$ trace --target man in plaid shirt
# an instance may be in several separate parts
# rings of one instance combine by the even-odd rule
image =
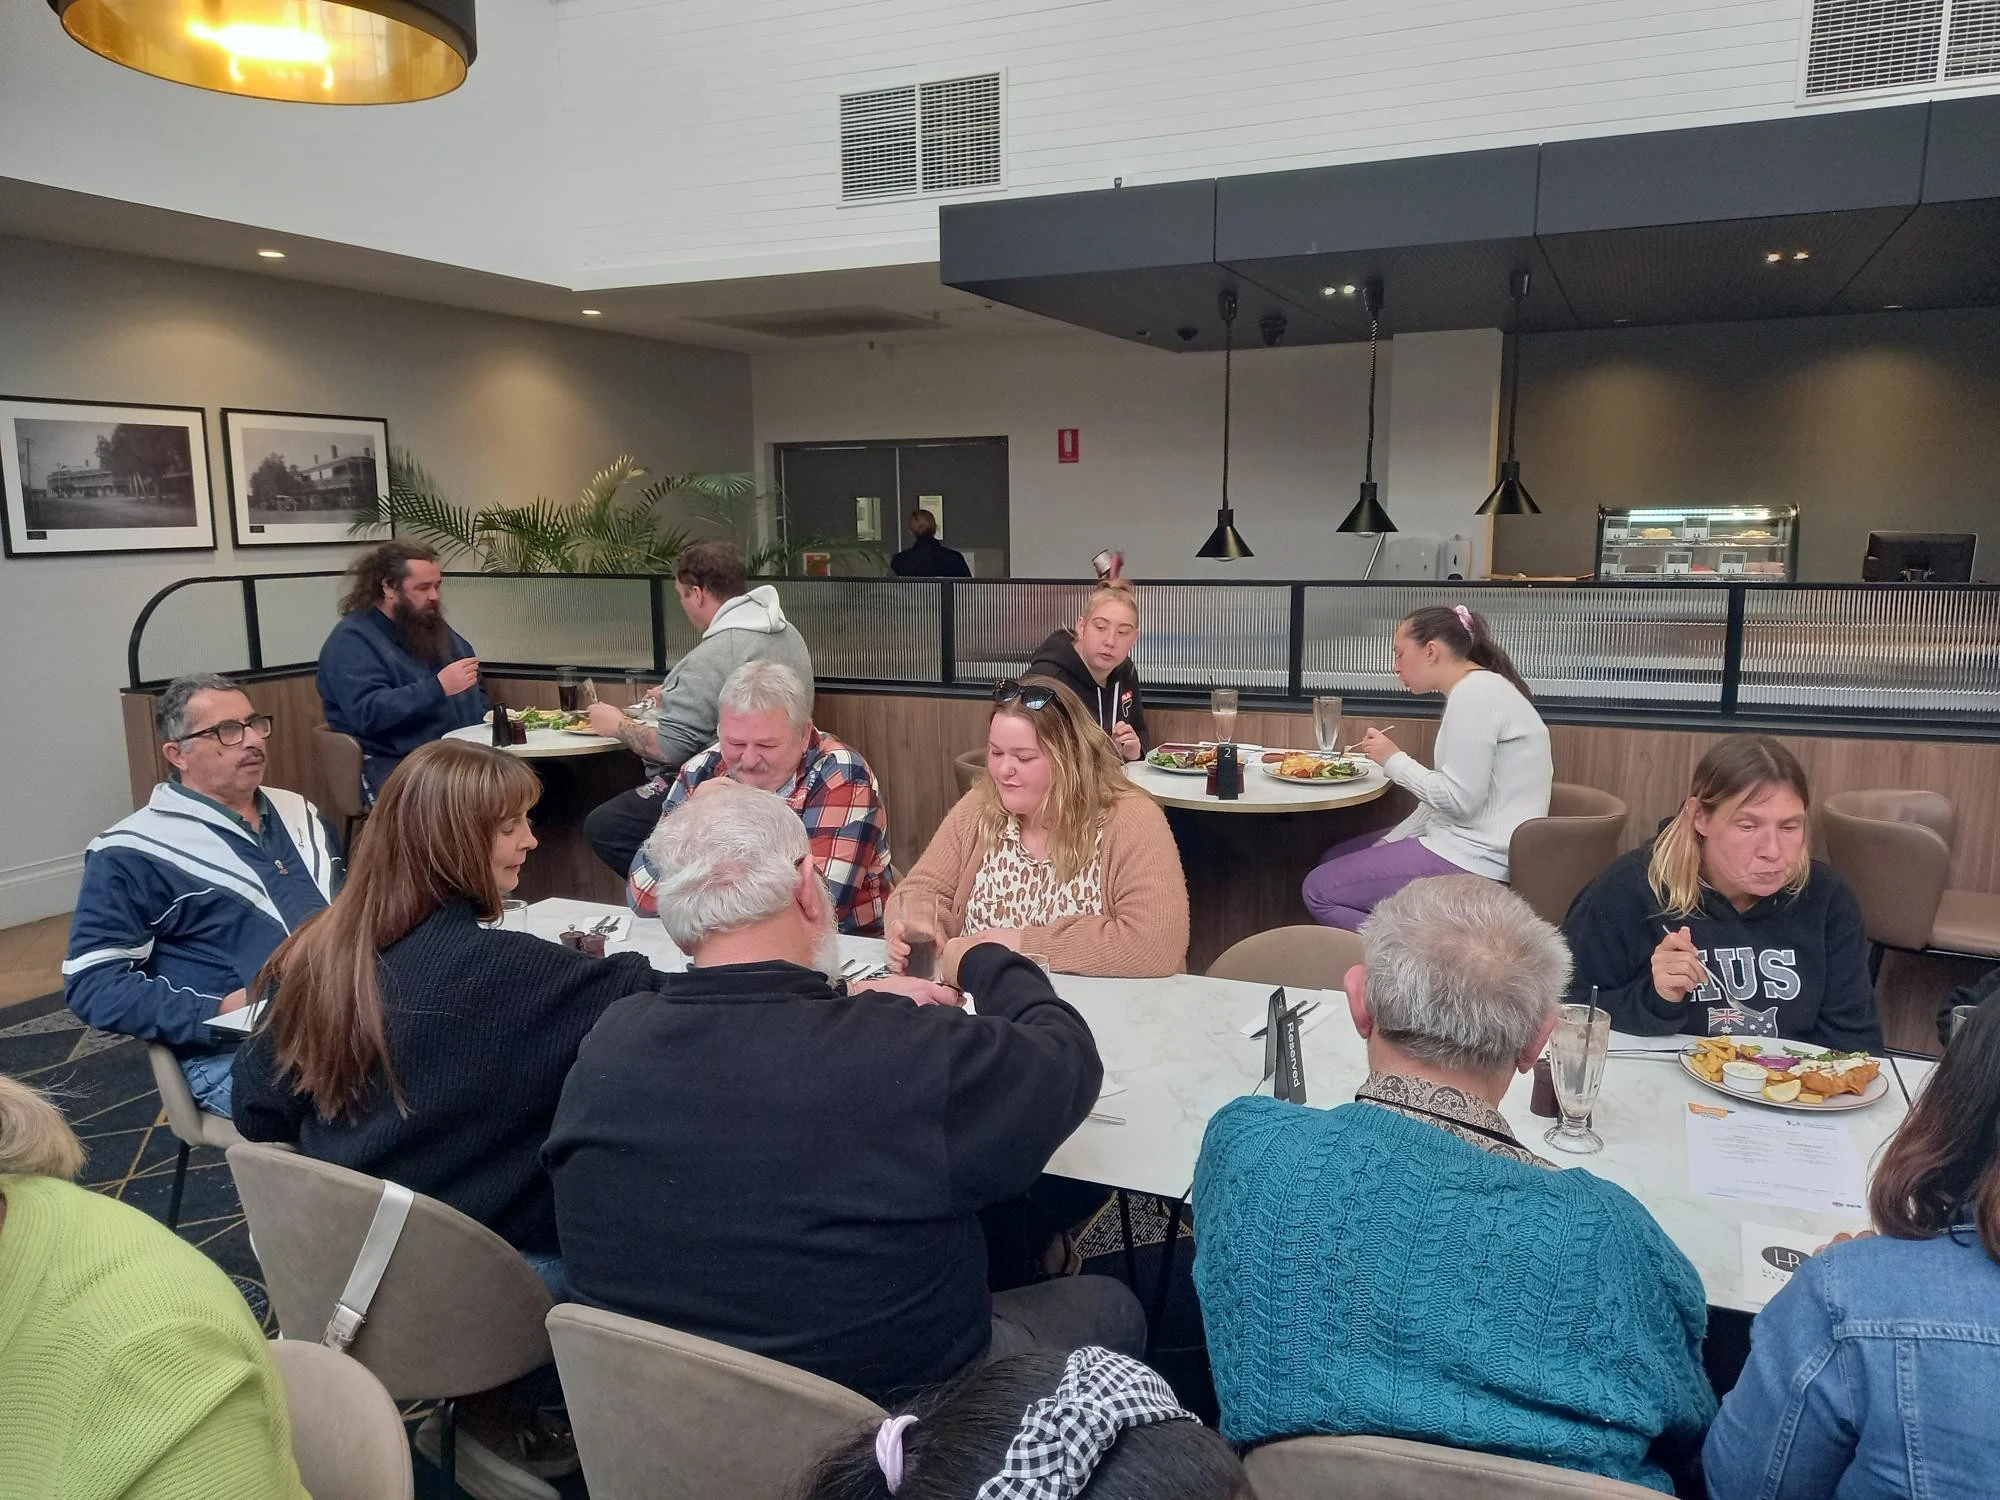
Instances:
[[[827,882],[841,932],[879,937],[889,885],[890,852],[886,814],[873,773],[857,751],[811,724],[805,687],[796,673],[777,661],[754,660],[736,669],[724,683],[719,699],[718,743],[687,761],[663,792],[660,817],[663,821],[710,782],[722,778],[779,794],[799,814],[808,832],[814,863]],[[661,873],[649,859],[650,838],[634,859],[628,879],[627,904],[643,917],[656,915],[654,889]]]

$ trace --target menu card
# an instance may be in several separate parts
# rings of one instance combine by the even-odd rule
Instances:
[[[1689,1102],[1685,1115],[1690,1181],[1698,1191],[1716,1197],[1777,1205],[1808,1211],[1866,1217],[1864,1166],[1844,1124],[1839,1121]]]

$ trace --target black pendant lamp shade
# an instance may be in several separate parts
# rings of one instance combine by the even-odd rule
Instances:
[[[1521,304],[1528,292],[1530,273],[1524,269],[1515,272],[1510,280],[1510,292],[1513,303],[1513,327],[1510,354],[1508,434],[1506,456],[1501,465],[1499,481],[1475,513],[1481,515],[1539,515],[1540,509],[1520,479],[1520,466],[1514,449],[1520,387],[1519,364],[1521,337]]]
[[[1250,557],[1254,555],[1234,525],[1228,490],[1229,471],[1230,412],[1233,351],[1233,325],[1238,309],[1237,293],[1232,289],[1224,289],[1219,296],[1219,310],[1225,328],[1225,366],[1222,459],[1222,500],[1215,529],[1197,551],[1197,558],[1230,561]]]
[[[477,52],[473,0],[152,0],[48,0],[71,38],[107,59],[166,80],[215,91],[282,102],[368,104],[412,102],[445,94],[462,84]]]
[[[1379,319],[1383,298],[1383,288],[1381,282],[1369,282],[1363,289],[1365,306],[1370,320],[1370,361],[1365,470],[1358,501],[1336,530],[1344,534],[1372,534],[1393,533],[1398,529],[1378,501],[1378,486],[1372,476],[1372,459],[1375,431]]]

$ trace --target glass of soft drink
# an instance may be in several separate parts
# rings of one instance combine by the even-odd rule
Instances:
[[[889,899],[887,931],[891,937],[900,937],[910,947],[904,973],[913,978],[930,979],[935,977],[939,949],[945,937],[942,907],[937,897],[929,893],[901,887]]]
[[[1216,733],[1215,738],[1218,743],[1233,742],[1239,703],[1238,689],[1215,688],[1211,693],[1211,709]]]
[[[1342,706],[1342,699],[1337,696],[1319,696],[1313,698],[1312,703],[1315,736],[1318,749],[1325,753],[1340,750]]]
[[[1603,1141],[1590,1127],[1589,1122],[1600,1087],[1610,1036],[1609,1014],[1598,1006],[1569,1004],[1560,1006],[1557,1024],[1547,1049],[1560,1119],[1543,1137],[1554,1148],[1572,1154],[1590,1154],[1603,1150]]]
[[[581,677],[578,669],[571,667],[561,667],[557,674],[559,706],[565,713],[576,713],[579,709],[579,701]]]

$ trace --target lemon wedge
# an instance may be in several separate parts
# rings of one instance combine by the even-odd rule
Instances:
[[[1798,1079],[1783,1079],[1766,1085],[1762,1091],[1762,1096],[1770,1102],[1783,1104],[1796,1102],[1803,1088]]]

